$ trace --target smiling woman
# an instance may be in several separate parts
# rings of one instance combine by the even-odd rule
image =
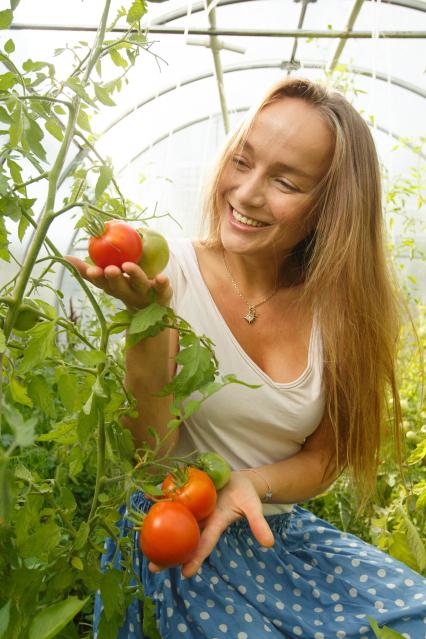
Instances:
[[[273,637],[302,636],[311,639],[349,636],[373,639],[366,618],[380,613],[380,621],[412,639],[424,632],[424,579],[403,564],[353,536],[341,532],[296,504],[324,491],[345,468],[352,474],[364,500],[374,491],[384,414],[385,390],[394,397],[394,438],[398,443],[400,412],[395,377],[395,350],[398,331],[398,301],[386,263],[383,244],[378,160],[368,126],[343,96],[309,80],[287,78],[271,88],[262,102],[228,140],[220,157],[206,196],[205,214],[209,227],[206,239],[171,241],[170,262],[163,277],[148,284],[161,293],[173,290],[171,304],[196,330],[212,338],[222,374],[233,373],[253,387],[234,385],[223,388],[187,418],[172,442],[179,458],[196,451],[214,451],[227,459],[233,469],[229,482],[219,491],[216,509],[203,521],[201,538],[193,557],[181,567],[164,570],[137,553],[134,568],[156,605],[157,624],[164,639],[214,637],[221,634],[257,639],[267,632]],[[165,382],[165,366],[177,358],[177,344],[172,335],[162,333],[127,350],[127,384],[136,397],[139,414],[127,422],[138,442],[148,440],[150,427],[164,433],[171,398],[153,396]],[[126,279],[118,268],[105,273],[109,292],[126,301],[124,285],[135,293],[145,280],[139,268],[126,268]],[[143,637],[137,602],[131,605],[119,639]],[[102,563],[120,565],[120,551],[110,539]],[[150,506],[142,493],[135,493],[131,507],[147,511]],[[124,517],[119,524],[123,535],[130,534],[131,523]],[[102,603],[98,597],[95,617],[98,621]],[[93,273],[82,265],[82,274],[90,279]]]

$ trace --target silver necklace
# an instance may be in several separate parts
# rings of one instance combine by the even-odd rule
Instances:
[[[242,317],[250,324],[254,323],[257,317],[256,310],[257,308],[265,303],[273,297],[277,292],[279,288],[276,284],[275,289],[264,298],[258,302],[254,304],[249,302],[245,296],[241,292],[237,283],[234,279],[227,263],[224,250],[222,250],[222,254],[224,263],[226,270],[238,296],[242,299],[247,306],[248,310],[247,314]]]

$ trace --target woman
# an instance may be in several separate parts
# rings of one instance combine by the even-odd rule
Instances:
[[[378,460],[386,388],[394,394],[396,438],[400,419],[394,368],[398,323],[398,305],[384,257],[378,161],[369,128],[344,97],[308,80],[287,79],[276,84],[227,142],[206,195],[207,239],[200,241],[183,240],[172,243],[172,259],[166,274],[149,281],[134,263],[102,270],[72,259],[86,278],[133,309],[148,305],[150,288],[156,289],[159,303],[170,304],[200,333],[205,333],[214,341],[221,371],[261,386],[255,390],[231,384],[209,399],[174,436],[175,453],[182,454],[195,450],[214,450],[228,459],[234,470],[229,484],[219,493],[217,508],[206,522],[196,554],[182,569],[160,570],[140,556],[135,559],[147,593],[154,599],[161,637],[260,639],[264,636],[321,639],[346,637],[373,638],[367,615],[413,639],[425,636],[424,580],[410,569],[351,535],[344,534],[295,504],[323,492],[344,469],[351,471],[364,497],[373,490]],[[151,397],[174,373],[177,338],[170,330],[138,344],[127,351],[127,383],[138,401],[140,417],[128,422],[137,442],[149,441],[148,426],[164,435],[169,417],[170,398]],[[118,637],[142,637],[139,613],[133,604]],[[147,504],[140,495],[136,502],[146,510]]]

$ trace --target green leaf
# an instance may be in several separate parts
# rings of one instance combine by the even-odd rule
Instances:
[[[55,343],[55,321],[50,322],[46,321],[38,324],[32,329],[30,341],[26,347],[23,356],[20,367],[20,371],[23,373],[27,372],[40,364],[48,357],[53,355]]]
[[[12,121],[12,119],[6,109],[0,106],[0,122],[7,123],[5,124],[10,124]]]
[[[126,17],[128,24],[132,24],[139,21],[145,14],[147,10],[144,0],[134,0],[128,12]]]
[[[32,417],[27,420],[25,420],[21,413],[14,407],[7,404],[4,407],[4,413],[9,424],[13,432],[16,445],[20,447],[27,447],[31,445],[35,438],[35,427],[38,421],[36,417]]]
[[[72,77],[65,81],[65,85],[69,87],[73,91],[83,100],[90,105],[97,108],[96,104],[93,100],[87,93],[85,89],[82,85],[79,79],[74,77]]]
[[[54,137],[59,141],[63,141],[63,131],[56,118],[52,117],[46,121],[45,126],[46,130]]]
[[[95,83],[94,84],[94,88],[96,96],[101,103],[107,106],[116,106],[116,104],[111,98],[106,88],[99,84]]]
[[[113,177],[113,171],[111,166],[105,165],[101,165],[99,172],[99,176],[96,184],[95,191],[95,198],[98,200],[107,188],[111,181]]]
[[[167,313],[167,308],[156,303],[153,303],[138,312],[133,316],[130,326],[129,331],[130,334],[143,333],[163,320]]]
[[[63,422],[56,424],[53,429],[46,433],[41,434],[37,437],[37,441],[56,441],[58,444],[69,445],[76,443],[77,439],[76,424],[75,420],[70,422]]]
[[[44,136],[43,131],[36,121],[36,120],[31,117],[27,115],[25,118],[25,137],[27,141],[32,152],[43,161],[47,160],[46,159],[46,153],[44,148],[40,143]]]
[[[408,464],[415,464],[418,462],[422,461],[426,456],[426,438],[417,444],[416,448],[411,454],[407,460]]]
[[[71,597],[60,602],[47,607],[36,614],[30,626],[29,633],[29,639],[50,639],[56,636],[75,616],[81,610],[89,599],[80,600],[76,597]]]
[[[380,628],[375,620],[371,616],[367,616],[370,625],[374,632],[377,639],[404,639],[404,636],[397,632],[391,629],[386,626]]]
[[[426,567],[426,549],[419,533],[417,529],[411,520],[405,512],[401,509],[401,513],[403,517],[407,535],[408,547],[415,558],[419,568],[419,572],[423,572]]]
[[[21,144],[22,137],[24,124],[23,115],[23,110],[22,105],[18,102],[15,107],[12,113],[12,123],[9,130],[9,141],[10,145],[14,148]]]
[[[5,335],[1,327],[0,328],[0,354],[6,351],[6,340]]]
[[[128,64],[127,62],[116,49],[112,48],[110,49],[109,50],[109,54],[113,63],[117,66],[123,68],[127,68]]]
[[[10,39],[5,43],[4,47],[5,51],[9,54],[13,53],[15,50],[15,45],[13,40],[11,39]]]
[[[80,109],[77,118],[77,125],[82,129],[90,133],[92,132],[89,118],[85,110],[81,108]]]
[[[149,597],[145,596],[143,600],[143,635],[149,639],[162,639],[157,628],[156,616],[155,612],[156,608],[154,603]]]
[[[80,526],[74,541],[74,549],[78,551],[83,549],[87,542],[88,536],[89,536],[90,528],[87,522],[82,522]]]
[[[54,403],[54,401],[51,390],[51,386],[42,375],[33,376],[28,386],[28,393],[35,405],[39,407],[42,412],[49,417],[55,418],[56,413]]]
[[[76,376],[67,372],[65,372],[59,376],[57,383],[59,397],[66,410],[73,414],[76,405],[76,396],[78,393],[78,385]]]
[[[10,260],[9,248],[8,234],[5,223],[4,218],[0,216],[0,258],[7,262],[11,261]]]
[[[18,381],[14,375],[12,375],[9,380],[9,389],[12,399],[17,403],[28,406],[28,407],[32,407],[33,403],[27,393],[27,388],[22,384]]]
[[[123,607],[122,572],[112,569],[105,573],[102,578],[100,589],[106,618],[109,619],[117,612],[121,611]]]
[[[10,614],[11,601],[9,600],[0,610],[0,639],[6,638],[6,632],[9,624]]]
[[[0,29],[7,29],[11,26],[13,18],[13,14],[11,10],[7,8],[7,10],[0,11]]]
[[[87,366],[92,367],[105,362],[106,356],[103,351],[91,350],[77,350],[73,352],[75,356],[83,365]]]

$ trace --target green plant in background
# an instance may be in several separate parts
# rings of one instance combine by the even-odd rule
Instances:
[[[231,375],[218,380],[217,364],[209,338],[195,335],[188,323],[171,310],[155,303],[134,314],[119,310],[105,295],[95,295],[73,267],[62,256],[47,235],[53,222],[68,212],[76,213],[76,228],[82,228],[94,214],[105,221],[114,218],[145,222],[153,216],[124,197],[116,181],[112,165],[96,151],[89,116],[101,106],[114,106],[113,95],[125,86],[127,74],[141,53],[151,53],[151,45],[138,25],[147,8],[144,0],[134,0],[111,21],[109,17],[111,0],[105,1],[94,45],[82,42],[74,49],[67,47],[55,53],[72,55],[75,67],[66,78],[58,78],[54,64],[27,59],[20,69],[13,60],[14,42],[8,39],[0,56],[5,72],[0,75],[0,122],[7,141],[2,150],[0,166],[0,259],[17,264],[17,273],[0,291],[0,584],[0,637],[11,639],[90,636],[94,593],[99,589],[106,605],[100,623],[100,637],[115,637],[131,598],[137,595],[145,605],[145,632],[158,637],[152,614],[152,603],[144,598],[142,585],[133,571],[130,539],[120,541],[126,557],[122,571],[111,567],[103,575],[98,563],[106,536],[118,537],[118,509],[136,489],[146,486],[155,470],[165,473],[178,461],[162,454],[167,436],[154,447],[135,451],[130,433],[120,425],[123,416],[134,414],[134,402],[124,385],[123,333],[132,344],[171,326],[178,331],[180,340],[179,371],[167,389],[173,396],[169,434],[205,399],[227,384],[237,382]],[[52,288],[47,275],[65,267],[76,280],[91,311],[90,318],[79,317],[65,308],[62,293]],[[7,223],[16,225],[20,241],[34,232],[22,263],[10,251]],[[119,18],[127,21],[128,31],[114,40],[107,35]],[[72,172],[65,164],[72,144],[78,142],[81,152]],[[46,288],[55,293],[59,310],[37,296]],[[58,203],[58,188],[67,178],[73,181],[66,199]],[[102,71],[107,59],[119,73],[106,82]],[[12,10],[0,11],[0,28],[11,26]],[[202,398],[181,408],[182,400],[197,390]],[[32,187],[44,187],[44,197],[32,198]],[[52,162],[47,157],[53,142],[55,146]],[[33,211],[36,206],[42,210],[37,222]]]
[[[0,260],[16,262],[18,273],[0,291],[0,639],[42,639],[55,636],[65,639],[90,636],[94,592],[100,589],[105,605],[100,631],[101,639],[114,639],[130,599],[136,595],[144,603],[145,634],[158,638],[152,615],[152,605],[132,570],[130,539],[118,541],[126,557],[124,570],[99,571],[99,558],[107,535],[118,539],[118,509],[137,488],[147,487],[160,463],[169,468],[177,460],[159,455],[160,441],[156,448],[135,451],[129,432],[121,427],[121,418],[134,412],[134,401],[124,386],[124,332],[135,342],[172,325],[180,334],[181,368],[168,389],[175,396],[169,431],[173,431],[201,402],[190,402],[182,412],[181,401],[198,389],[203,400],[226,384],[238,382],[231,375],[218,380],[213,345],[207,337],[195,335],[184,319],[155,303],[134,315],[118,309],[106,295],[94,293],[48,238],[49,227],[64,214],[75,213],[76,228],[82,228],[91,215],[145,222],[155,215],[129,201],[120,189],[110,162],[95,149],[96,136],[91,129],[91,116],[100,107],[114,106],[114,95],[125,87],[128,73],[141,55],[156,55],[139,23],[147,8],[143,0],[132,1],[110,20],[110,0],[106,0],[94,46],[83,42],[57,51],[57,55],[71,56],[75,66],[66,78],[58,78],[54,63],[28,60],[19,68],[14,61],[14,42],[8,39],[0,56],[0,133],[7,136],[0,160]],[[377,498],[369,513],[357,514],[346,478],[339,479],[331,491],[308,504],[322,517],[374,543],[420,571],[425,571],[425,416],[415,344],[407,327],[403,335],[401,354],[401,393],[404,407],[407,451],[404,457],[405,484],[401,482],[394,462],[382,464],[378,485]],[[48,274],[64,267],[77,282],[91,311],[66,309],[61,291],[53,291]],[[388,192],[388,206],[404,211],[403,198],[415,194],[414,183],[398,182]],[[33,236],[23,262],[10,252],[7,226],[14,224],[20,240]],[[111,40],[110,28],[125,19],[129,31]],[[10,27],[12,10],[0,11],[0,29]],[[39,297],[47,288],[55,293],[58,309]],[[58,203],[58,188],[68,178],[70,186],[66,198]],[[71,168],[66,161],[73,143],[81,148]],[[426,325],[417,320],[418,336],[425,347]],[[42,187],[45,196],[35,198],[33,189]],[[114,77],[105,78],[105,69],[114,67]],[[377,628],[377,637],[392,636]],[[33,209],[42,211],[37,222]],[[415,243],[412,256],[419,256]]]

